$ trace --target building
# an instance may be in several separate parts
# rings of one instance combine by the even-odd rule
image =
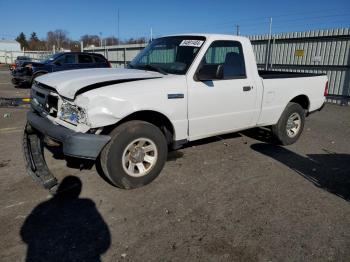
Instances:
[[[3,51],[21,51],[20,43],[14,40],[10,40],[0,39],[0,50]]]

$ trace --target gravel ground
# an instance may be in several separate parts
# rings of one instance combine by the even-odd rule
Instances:
[[[25,119],[26,107],[0,108],[0,251],[1,261],[114,261],[350,261],[350,108],[327,104],[323,111],[308,117],[303,135],[297,143],[291,146],[281,147],[268,144],[269,134],[266,130],[258,129],[199,141],[175,152],[170,153],[165,167],[160,176],[150,185],[134,190],[120,190],[105,182],[94,170],[80,170],[67,167],[65,161],[54,159],[50,153],[46,152],[47,161],[59,180],[75,183],[74,194],[66,197],[52,197],[26,175],[21,150],[21,135]],[[16,89],[11,85],[8,71],[0,71],[0,97],[28,97],[28,90]]]

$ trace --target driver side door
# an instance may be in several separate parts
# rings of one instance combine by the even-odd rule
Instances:
[[[194,78],[188,77],[188,110],[189,132],[189,139],[194,140],[247,128],[253,126],[253,118],[258,112],[256,109],[256,100],[257,92],[253,85],[253,80],[246,69],[246,65],[242,46],[240,42],[223,40],[224,41],[215,41],[211,44],[203,58]],[[198,79],[200,74],[205,75],[205,80]]]

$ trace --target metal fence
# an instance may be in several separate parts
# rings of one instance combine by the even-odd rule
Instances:
[[[285,33],[272,35],[270,42],[268,35],[252,36],[249,37],[252,42],[257,62],[259,69],[267,68],[271,70],[299,72],[318,73],[327,73],[329,80],[329,89],[330,99],[342,101],[350,98],[350,28],[341,28],[343,29],[321,30],[303,32]]]
[[[10,64],[14,62],[18,55],[19,56],[26,56],[30,57],[33,61],[39,61],[44,59],[50,55],[54,53],[50,51],[1,51],[0,49],[0,63]]]
[[[83,48],[84,52],[91,52],[98,53],[103,55],[116,67],[123,67],[135,57],[147,44],[128,44],[126,45],[119,45],[100,47],[93,47]]]

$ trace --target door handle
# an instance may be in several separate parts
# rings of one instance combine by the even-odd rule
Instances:
[[[243,89],[243,91],[249,91],[254,87],[248,86],[244,86]]]

